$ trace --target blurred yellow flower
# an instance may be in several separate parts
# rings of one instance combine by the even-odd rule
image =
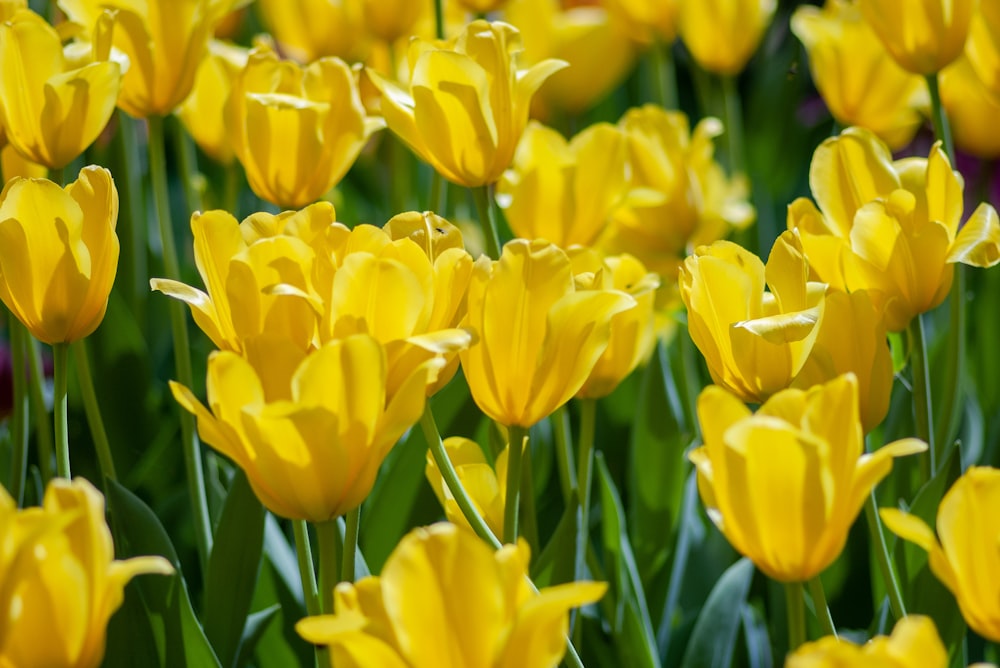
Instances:
[[[443,440],[443,445],[459,479],[478,512],[496,536],[503,536],[507,472],[507,448],[497,456],[494,466],[488,464],[481,448],[476,442],[464,437],[450,437]],[[425,475],[445,513],[448,521],[463,527],[470,528],[468,522],[443,479],[432,455],[429,450],[426,457]]]
[[[653,2],[646,0],[605,0],[604,4],[611,13],[622,20],[632,39],[641,44],[647,44],[655,39],[667,44],[672,43],[676,37],[678,25],[681,0],[660,0]]]
[[[264,24],[279,43],[282,51],[300,63],[307,64],[323,57],[337,57],[351,62],[363,59],[367,50],[365,24],[361,0],[260,0],[257,5]]]
[[[97,137],[106,126],[116,106],[122,79],[122,68],[119,63],[109,59],[114,18],[110,12],[104,12],[98,18],[92,55],[85,63],[76,64],[64,54],[59,34],[38,15],[24,9],[0,25],[0,61],[2,68],[0,79],[0,115],[9,142],[28,159],[53,169],[64,167],[82,153]]]
[[[993,642],[1000,642],[1000,579],[996,576],[1000,570],[1000,552],[997,548],[997,540],[1000,535],[1000,515],[996,512],[1000,499],[1000,470],[988,467],[971,467],[959,478],[945,495],[938,508],[936,524],[937,534],[918,517],[892,508],[884,508],[879,512],[887,527],[900,537],[916,544],[928,552],[930,568],[935,575],[953,594],[967,623],[976,633]]]
[[[509,0],[455,0],[457,4],[463,7],[466,11],[477,14],[485,14],[502,8]]]
[[[965,53],[978,77],[995,98],[1000,98],[1000,3],[981,0],[971,20]]]
[[[948,654],[931,618],[919,615],[911,615],[898,620],[890,636],[877,636],[861,647],[832,635],[801,646],[786,659],[784,668],[945,668],[948,664]]]
[[[308,355],[281,337],[265,336],[261,343],[262,352],[249,361],[230,351],[213,352],[208,361],[207,391],[210,410],[205,408],[187,387],[171,382],[174,399],[197,417],[200,437],[244,470],[256,494],[267,508],[281,517],[319,522],[329,521],[357,507],[369,493],[381,463],[399,437],[417,421],[423,412],[426,388],[444,362],[433,357],[411,371],[392,396],[387,391],[388,366],[382,344],[363,333],[328,343]]]
[[[916,74],[925,75],[935,74],[951,63],[962,53],[969,30],[971,18],[979,0],[859,0],[859,6],[864,17],[897,63],[905,69]]]
[[[191,93],[176,110],[176,114],[199,147],[213,159],[222,164],[230,164],[234,157],[225,122],[225,108],[234,80],[247,64],[249,51],[242,47],[213,39],[209,44],[209,52],[199,66]]]
[[[923,123],[923,114],[929,110],[929,95],[925,82],[919,77],[903,69],[888,56],[887,52],[863,18],[856,4],[848,0],[828,0],[823,9],[807,5],[796,8],[791,21],[792,30],[806,47],[813,80],[835,120],[843,126],[857,125],[869,129],[895,150],[906,147]]]
[[[515,236],[529,239],[544,238],[564,248],[574,245],[592,245],[605,229],[611,214],[625,199],[627,189],[626,136],[619,128],[606,123],[599,123],[589,126],[568,142],[555,130],[532,121],[528,125],[516,151],[512,167],[505,172],[498,186],[496,197]]]
[[[350,168],[372,133],[385,125],[381,119],[366,116],[355,78],[347,64],[336,58],[323,58],[304,68],[291,61],[281,59],[269,48],[259,47],[250,53],[246,67],[235,77],[226,107],[226,124],[232,149],[244,167],[250,186],[258,196],[281,207],[297,208],[316,201],[341,180]]]
[[[365,25],[369,33],[386,43],[391,43],[415,33],[417,23],[430,3],[422,3],[411,0],[361,0]]]
[[[891,471],[893,457],[925,451],[927,445],[917,439],[905,439],[888,444],[871,454],[864,454],[864,442],[859,418],[857,382],[852,373],[806,391],[792,389],[776,393],[753,415],[736,396],[719,386],[708,386],[698,399],[698,413],[705,444],[688,455],[697,468],[699,492],[711,519],[736,550],[751,559],[764,574],[781,582],[803,582],[819,575],[843,550],[849,530],[874,486]]]
[[[983,268],[1000,262],[1000,222],[992,206],[982,203],[963,225],[962,179],[954,172],[939,143],[932,148],[928,159],[910,158],[894,162],[888,148],[871,133],[860,128],[849,128],[837,137],[825,140],[814,154],[810,170],[810,186],[819,208],[803,197],[789,205],[788,228],[798,235],[810,264],[820,279],[845,292],[867,288],[877,308],[885,312],[888,331],[902,331],[912,318],[940,304],[950,291],[956,261]]]
[[[37,339],[49,344],[68,343],[84,338],[94,331],[103,319],[117,269],[119,243],[115,231],[118,213],[118,194],[109,170],[91,165],[80,171],[78,180],[62,188],[48,180],[16,178],[9,181],[0,194],[0,299]]]
[[[519,31],[508,24],[478,20],[469,24],[457,38],[444,44],[417,39],[410,44],[409,61],[412,74],[408,93],[369,69],[368,74],[383,95],[381,106],[388,127],[421,158],[449,180],[464,186],[475,187],[495,183],[510,164],[527,120],[531,98],[546,78],[566,65],[562,61],[546,60],[528,69],[518,69],[517,58],[522,49]]]
[[[1000,94],[995,96],[981,81],[968,58],[962,55],[939,75],[941,100],[949,119],[955,145],[962,152],[987,160],[1000,157],[1000,134],[996,131],[997,120],[1000,116]]]
[[[679,29],[681,38],[698,65],[708,71],[723,75],[734,75],[742,71],[756,50],[773,17],[777,4],[776,0],[700,0],[680,2],[680,14]]]
[[[402,539],[389,557],[380,576],[368,576],[356,584],[342,583],[334,591],[335,614],[305,618],[295,628],[307,641],[330,646],[330,665],[345,668],[372,666],[427,668],[544,668],[557,665],[564,655],[569,609],[599,600],[606,590],[605,583],[575,582],[542,589],[536,594],[528,582],[529,549],[524,541],[494,551],[471,533],[445,523],[413,530]]]
[[[500,260],[493,262],[483,256],[476,262],[468,295],[468,310],[464,325],[475,333],[476,341],[460,353],[462,367],[473,398],[487,416],[506,426],[530,427],[563,405],[580,390],[608,345],[612,315],[636,306],[635,299],[620,290],[576,290],[570,260],[564,251],[544,240],[529,241],[516,239],[505,245]]]
[[[19,510],[4,488],[0,487],[0,571],[3,575],[3,586],[0,590],[0,666],[99,667],[104,656],[107,624],[111,616],[122,605],[125,585],[136,575],[151,573],[169,575],[174,569],[167,560],[158,556],[138,557],[122,561],[114,560],[114,546],[105,519],[104,498],[90,483],[80,477],[72,481],[56,478],[47,485],[42,506]]]

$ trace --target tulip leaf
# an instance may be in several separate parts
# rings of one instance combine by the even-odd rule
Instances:
[[[743,557],[730,567],[717,582],[703,607],[693,630],[681,664],[682,668],[725,668],[731,664],[742,621],[741,611],[745,603],[754,572],[753,563]]]
[[[235,667],[242,668],[249,665],[258,642],[263,635],[268,629],[272,621],[278,617],[282,607],[278,602],[267,608],[250,614],[247,618],[239,646],[239,651],[235,660]]]
[[[910,353],[906,337],[901,333],[891,331],[888,335],[893,368],[893,373],[897,374],[901,373],[908,363]]]
[[[106,652],[102,666],[106,668],[130,668],[137,665],[146,666],[165,666],[162,653],[163,636],[154,632],[150,611],[144,602],[138,579],[134,580],[125,587],[123,604],[113,615],[109,621],[107,632]]]
[[[144,502],[123,486],[109,478],[107,482],[107,499],[118,559],[146,555],[161,555],[171,562],[177,572],[171,576],[147,575],[135,579],[149,611],[152,625],[158,631],[157,638],[161,645],[158,650],[163,653],[163,666],[194,666],[198,667],[221,666],[193,611],[178,557],[172,544],[157,516]]]
[[[750,668],[767,668],[774,665],[771,649],[771,643],[767,626],[767,621],[758,609],[744,602],[740,612],[747,652],[747,663]]]
[[[550,539],[532,566],[532,579],[538,587],[545,587],[577,580],[577,574],[582,573],[582,560],[586,550],[577,550],[577,540],[581,537],[578,529],[581,519],[581,511],[578,499],[574,496],[567,505]],[[576,563],[579,558],[581,563]]]
[[[206,576],[204,622],[205,633],[214,648],[223,666],[232,666],[237,656],[259,572],[264,536],[265,511],[242,471],[236,471],[216,529],[214,546],[209,561]]]

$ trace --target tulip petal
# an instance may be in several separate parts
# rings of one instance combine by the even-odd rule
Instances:
[[[996,210],[990,205],[982,202],[976,209],[968,221],[962,226],[948,252],[947,262],[951,263],[958,262],[972,266],[983,267],[990,267],[1000,262],[1000,223]]]

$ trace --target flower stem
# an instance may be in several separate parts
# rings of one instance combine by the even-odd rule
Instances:
[[[874,492],[871,492],[865,504],[865,514],[871,540],[875,548],[875,554],[888,595],[891,611],[896,620],[901,620],[907,614],[900,588],[890,557],[882,525],[877,510],[877,506]]]
[[[722,85],[725,119],[725,130],[730,171],[731,176],[746,173],[746,168],[743,150],[743,127],[741,103],[735,76],[723,76]]]
[[[928,457],[920,456],[922,480],[929,480],[936,470],[938,461],[933,420],[931,391],[930,387],[927,349],[922,315],[918,315],[911,320],[908,331],[910,338],[913,382],[913,397],[914,413],[918,438],[925,440],[928,444]]]
[[[183,190],[187,207],[190,212],[199,211],[203,208],[201,194],[196,186],[197,168],[197,159],[193,141],[181,124],[177,122],[172,126],[174,146],[179,163]]]
[[[72,345],[77,372],[78,381],[87,419],[91,432],[97,455],[102,477],[113,480],[118,480],[109,443],[100,410],[92,378],[85,339],[81,339]]]
[[[679,108],[676,78],[676,68],[671,44],[657,39],[653,44],[650,50],[650,67],[652,78],[652,86],[654,93],[654,101],[664,108],[670,110]]]
[[[307,612],[311,617],[321,614],[315,573],[307,524],[305,520],[293,520],[292,524],[299,570]]]
[[[26,361],[26,340],[29,335],[26,329],[16,317],[10,315],[7,322],[8,326],[11,361],[13,402],[11,420],[12,446],[13,452],[10,483],[9,488],[12,497],[18,507],[22,506],[26,478],[29,441],[29,400],[27,388],[28,379]]]
[[[471,189],[473,194],[478,213],[480,224],[482,228],[486,252],[491,259],[498,259],[500,255],[500,243],[493,211],[491,186],[485,185]]]
[[[932,122],[936,139],[942,141],[946,155],[954,166],[955,153],[949,123],[942,104],[939,91],[939,83],[938,74],[927,75],[926,80],[931,99],[932,109]]]
[[[29,380],[29,398],[32,405],[31,410],[35,417],[34,421],[38,445],[39,465],[43,483],[47,483],[52,478],[53,474],[51,463],[53,454],[53,435],[51,429],[51,424],[47,418],[48,412],[43,388],[44,384],[44,369],[41,356],[41,347],[38,341],[28,335],[25,340],[30,373]]]
[[[152,181],[161,241],[164,270],[168,279],[180,280],[180,272],[171,219],[164,147],[163,117],[153,116],[148,119],[150,176]],[[198,438],[195,432],[193,416],[186,411],[179,409],[187,480],[192,504],[196,543],[202,568],[207,570],[208,558],[212,548],[212,536],[205,487],[204,475]],[[190,348],[183,304],[176,300],[170,300],[169,309],[174,346],[175,366],[178,381],[184,386],[191,387],[193,378],[190,357]]]
[[[346,514],[346,526],[344,542],[344,552],[342,562],[341,581],[348,582],[352,582],[355,580],[356,558],[356,552],[359,535],[361,507],[359,506]]]
[[[445,20],[443,7],[444,1],[442,0],[434,0],[435,35],[437,39],[441,40],[445,38]]]
[[[137,121],[119,109],[117,114],[119,128],[119,160],[124,169],[115,178],[122,184],[123,200],[122,205],[124,224],[119,234],[128,250],[121,253],[128,285],[127,290],[132,312],[143,331],[146,332],[145,310],[148,293],[147,241],[148,231],[146,224],[144,194],[141,184],[142,174],[136,132]]]
[[[64,166],[59,168],[53,168],[49,170],[48,180],[61,187],[65,186],[65,170]]]
[[[578,448],[577,473],[578,487],[578,498],[581,510],[579,531],[582,539],[577,541],[577,546],[586,546],[589,541],[589,511],[593,472],[595,426],[596,422],[596,400],[591,398],[584,398],[579,400],[580,412],[580,430]]]
[[[824,635],[837,637],[837,631],[830,612],[822,582],[818,575],[808,582],[809,591],[812,597],[814,607],[817,618],[823,631]]]
[[[321,614],[333,614],[333,590],[337,583],[337,567],[338,563],[337,552],[338,531],[336,519],[328,521],[316,523],[319,552],[319,597]]]
[[[786,605],[788,628],[789,652],[793,651],[806,642],[806,633],[803,590],[802,582],[793,582],[785,583]]]
[[[577,481],[574,466],[574,460],[572,438],[567,407],[564,405],[555,411],[551,418],[554,435],[556,455],[561,489],[563,496],[564,503],[568,503],[571,497],[577,495]]]
[[[518,513],[520,502],[519,498],[522,462],[522,455],[528,435],[528,429],[518,426],[509,426],[508,431],[508,462],[503,534],[503,543],[512,544],[517,542],[518,532]]]
[[[68,394],[67,390],[68,370],[68,343],[57,343],[52,346],[53,352],[54,392],[53,408],[54,418],[54,429],[56,448],[56,471],[58,476],[67,479],[71,478],[68,435]]]

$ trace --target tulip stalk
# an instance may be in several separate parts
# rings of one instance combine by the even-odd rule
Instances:
[[[673,110],[679,108],[676,78],[676,68],[672,48],[672,44],[661,41],[657,39],[650,49],[650,67],[655,101],[666,110]]]
[[[837,637],[837,633],[827,601],[823,585],[819,575],[809,580],[808,585],[809,591],[811,595],[816,616],[819,622],[824,635]]]
[[[581,510],[579,532],[582,539],[577,541],[577,545],[587,546],[589,539],[589,519],[590,495],[592,485],[596,413],[596,400],[591,398],[580,399],[580,428],[578,458],[577,464],[578,468],[577,478],[578,498]]]
[[[736,78],[735,76],[723,76],[722,80],[725,126],[730,173],[733,176],[746,173],[745,159],[743,149],[743,131],[742,112]]]
[[[937,454],[929,376],[928,357],[922,315],[917,315],[911,320],[908,330],[911,350],[913,395],[914,412],[918,437],[928,443],[928,457],[920,457],[922,480],[928,480],[937,469]]]
[[[486,253],[490,258],[495,260],[500,257],[500,243],[493,208],[491,186],[485,185],[471,189],[473,194],[484,239]]]
[[[903,619],[907,614],[900,588],[889,553],[882,524],[877,511],[876,499],[873,490],[865,503],[865,514],[871,540],[873,544],[876,558],[889,599],[891,612],[897,620]]]
[[[352,582],[355,580],[356,560],[356,553],[359,535],[361,506],[357,506],[354,510],[350,511],[346,514],[346,525],[344,543],[344,550],[342,562],[342,567],[340,580],[343,582]]]
[[[56,473],[59,478],[71,479],[68,434],[68,394],[67,390],[68,372],[68,343],[57,343],[52,346],[53,354],[54,388],[53,408],[56,451]]]
[[[321,614],[333,614],[333,591],[338,581],[337,571],[338,561],[337,555],[338,531],[336,519],[328,521],[316,523],[319,557],[319,599]]]
[[[102,478],[117,480],[113,459],[103,420],[101,415],[90,368],[87,349],[85,339],[81,339],[72,346],[78,381],[88,423],[91,432],[97,455]]]
[[[504,516],[503,539],[504,544],[511,544],[516,543],[518,535],[518,513],[520,502],[520,492],[522,472],[522,456],[528,436],[528,430],[523,427],[514,425],[508,427],[508,465]]]
[[[789,651],[793,651],[806,642],[806,631],[803,589],[802,582],[789,582],[784,585],[786,600],[786,608],[788,628]]]
[[[560,485],[563,496],[564,503],[569,503],[571,497],[577,494],[577,482],[573,465],[572,439],[570,429],[569,414],[565,404],[552,415],[552,423]]]
[[[932,122],[936,139],[942,141],[946,154],[950,161],[954,162],[955,155],[953,142],[947,117],[941,101],[939,89],[939,75],[936,73],[926,77],[927,84],[931,100],[932,110]]]
[[[27,389],[27,368],[25,363],[27,331],[15,316],[7,315],[11,361],[13,405],[11,432],[13,454],[9,489],[14,500],[19,508],[23,502],[27,466],[29,440],[28,436],[29,408],[29,399]]]
[[[137,121],[118,109],[119,136],[118,141],[120,163],[125,168],[115,177],[123,184],[122,191],[125,195],[124,207],[126,214],[122,217],[126,220],[121,236],[128,251],[121,254],[129,286],[130,305],[132,313],[145,331],[145,305],[148,293],[147,242],[147,228],[144,215],[143,190],[140,186],[141,171],[136,134]]]
[[[316,579],[308,530],[308,526],[305,520],[293,520],[292,525],[300,577],[303,590],[306,608],[309,615],[313,616],[321,614]]]
[[[50,423],[47,418],[47,409],[43,387],[44,381],[44,367],[42,363],[40,344],[29,335],[25,340],[29,372],[29,378],[28,383],[30,404],[32,405],[31,412],[37,416],[34,422],[39,453],[39,466],[43,482],[47,483],[53,476],[51,465],[53,450],[53,437]]]

